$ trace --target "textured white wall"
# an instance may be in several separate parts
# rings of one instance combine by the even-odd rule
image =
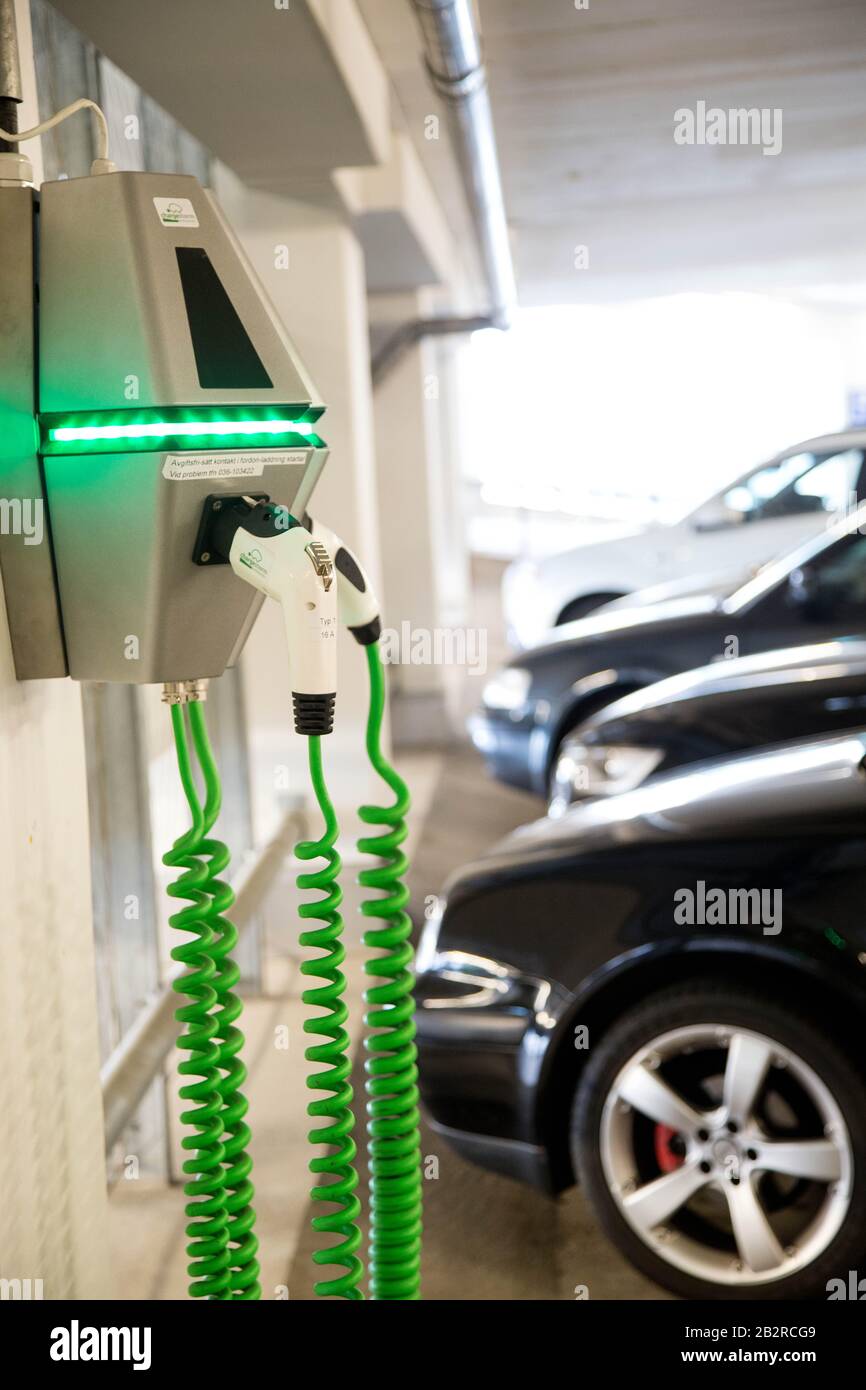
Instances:
[[[459,659],[468,604],[468,566],[460,473],[460,434],[457,361],[466,337],[426,338],[407,352],[376,387],[374,409],[386,626],[402,633],[404,623],[410,623],[413,636],[443,634],[442,658],[422,665],[412,647],[401,640],[401,664],[392,667],[392,689],[402,697],[398,720],[395,714],[395,738],[421,742],[449,736],[448,709],[455,713],[463,672],[448,656]],[[371,306],[375,323],[393,331],[398,324],[443,312],[430,291],[412,294],[376,296]]]
[[[4,602],[0,608],[0,1113],[3,1129],[0,1145],[0,1278],[41,1280],[45,1299],[106,1297],[109,1289],[105,1236],[106,1193],[97,1031],[84,748],[79,687],[68,681],[18,683],[15,678]],[[29,98],[22,112],[22,125],[35,123],[32,52],[26,1],[18,6],[24,82]]]

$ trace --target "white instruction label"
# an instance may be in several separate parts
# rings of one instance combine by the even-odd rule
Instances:
[[[163,226],[176,226],[196,228],[200,225],[191,200],[179,197],[175,198],[154,197],[153,202]]]
[[[252,452],[197,454],[170,454],[165,457],[162,472],[166,479],[176,481],[194,481],[208,479],[248,478],[261,476],[266,465],[305,465],[312,451],[298,450],[294,451]]]

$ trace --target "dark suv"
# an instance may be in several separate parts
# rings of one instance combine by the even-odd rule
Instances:
[[[863,1028],[866,999],[866,733],[851,733],[693,765],[613,798],[595,800],[521,829],[483,859],[454,875],[421,941],[418,966],[418,1035],[423,1099],[434,1123],[459,1151],[481,1164],[557,1193],[580,1178],[607,1234],[637,1267],[666,1287],[690,1298],[826,1297],[827,1282],[862,1267],[866,1248],[866,1053]]]

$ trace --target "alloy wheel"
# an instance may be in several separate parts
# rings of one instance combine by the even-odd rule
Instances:
[[[695,1278],[728,1285],[761,1283],[787,1278],[818,1257],[837,1235],[851,1202],[853,1156],[850,1136],[837,1102],[818,1074],[800,1057],[768,1036],[748,1029],[708,1023],[681,1027],[651,1039],[618,1072],[602,1109],[599,1152],[608,1188],[626,1223],[659,1257]]]

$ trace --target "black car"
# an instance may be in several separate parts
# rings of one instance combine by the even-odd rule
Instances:
[[[861,726],[866,722],[866,639],[843,638],[749,657],[728,659],[655,683],[605,707],[563,740],[551,776],[550,814],[559,815],[572,803],[595,795],[611,795],[643,785],[650,777],[699,760],[804,736],[826,734]]]
[[[417,987],[422,1096],[435,1126],[463,1154],[483,1165],[557,1193],[580,1179],[605,1231],[634,1264],[657,1282],[686,1297],[757,1298],[828,1297],[829,1281],[863,1268],[866,1255],[866,912],[866,733],[853,733],[700,764],[609,800],[597,799],[518,830],[483,860],[455,874],[422,939]]]
[[[749,655],[801,643],[814,643],[866,630],[866,533],[866,505],[861,504],[853,513],[783,558],[767,564],[743,583],[720,592],[689,594],[650,605],[624,599],[581,621],[562,627],[551,641],[524,653],[498,672],[485,688],[482,710],[469,725],[472,737],[495,777],[548,797],[552,772],[563,740],[587,717],[626,694],[667,677],[710,663],[715,657]]]

